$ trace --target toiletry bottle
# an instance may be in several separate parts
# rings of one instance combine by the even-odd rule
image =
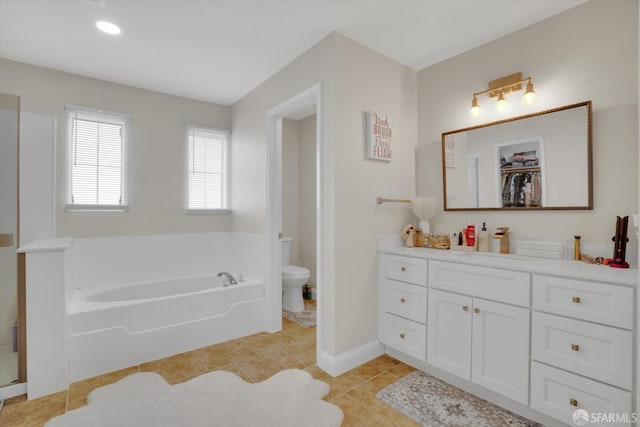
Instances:
[[[454,246],[457,245],[458,241],[458,234],[455,232],[453,232],[449,234],[450,246]]]
[[[481,230],[478,234],[478,251],[483,252],[489,252],[490,246],[489,234],[486,227],[486,223],[484,221]]]
[[[476,225],[468,225],[466,229],[467,235],[466,233],[466,238],[467,246],[469,246],[474,247],[476,243],[475,226]]]
[[[577,260],[581,260],[580,243],[581,236],[576,236],[578,235],[574,236],[574,259]]]

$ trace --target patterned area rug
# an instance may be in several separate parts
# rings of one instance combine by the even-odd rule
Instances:
[[[540,427],[541,425],[477,397],[423,372],[417,370],[382,390],[377,395],[378,399],[424,426],[433,427],[496,427],[500,426],[527,427]]]
[[[305,328],[315,326],[316,324],[316,306],[309,304],[305,304],[305,308],[304,311],[296,313],[285,310],[282,310],[283,316],[285,318]]]

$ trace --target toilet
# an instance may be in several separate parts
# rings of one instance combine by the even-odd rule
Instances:
[[[292,312],[300,312],[304,310],[304,303],[302,293],[302,286],[306,284],[310,277],[310,271],[305,268],[292,265],[288,265],[291,260],[291,253],[292,237],[283,237],[281,242],[282,258],[282,288],[283,292],[282,309]]]

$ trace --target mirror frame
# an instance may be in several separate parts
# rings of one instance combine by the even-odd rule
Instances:
[[[592,121],[592,100],[555,108],[534,113],[510,118],[470,127],[445,132],[441,134],[442,173],[443,181],[443,205],[444,211],[534,211],[557,210],[593,210],[593,144]],[[497,207],[475,208],[447,208],[446,168],[445,147],[445,139],[447,135],[463,132],[496,125],[525,119],[579,107],[587,107],[587,186],[588,204],[585,206],[563,206],[541,207]]]

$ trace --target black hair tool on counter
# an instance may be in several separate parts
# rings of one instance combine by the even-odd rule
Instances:
[[[621,268],[629,268],[629,264],[625,261],[626,247],[628,240],[627,234],[628,224],[628,215],[622,218],[618,216],[616,224],[616,231],[615,236],[611,239],[615,242],[614,247],[613,260],[609,264],[610,267]]]

